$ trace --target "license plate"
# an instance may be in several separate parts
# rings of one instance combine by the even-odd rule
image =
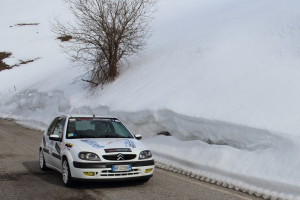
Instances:
[[[132,169],[131,165],[113,165],[112,168],[113,173],[114,172],[127,171],[131,171]]]

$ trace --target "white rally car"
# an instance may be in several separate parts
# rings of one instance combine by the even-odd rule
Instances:
[[[141,135],[132,135],[120,121],[116,118],[69,116],[59,116],[54,119],[44,134],[42,140],[39,151],[39,163],[42,170],[49,168],[56,170],[62,174],[63,181],[66,186],[71,186],[74,180],[102,180],[135,179],[143,181],[147,181],[152,177],[154,170],[154,161],[151,152],[138,140],[141,139]]]

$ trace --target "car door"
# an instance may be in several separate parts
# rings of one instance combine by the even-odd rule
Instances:
[[[53,166],[53,163],[51,151],[53,143],[53,141],[51,141],[49,137],[53,132],[59,118],[60,117],[56,117],[51,123],[46,131],[46,133],[43,138],[43,143],[44,147],[43,149],[45,161],[47,164]]]
[[[53,167],[54,167],[59,170],[61,170],[62,166],[61,159],[61,150],[63,150],[63,145],[62,143],[64,130],[65,128],[66,118],[64,117],[60,117],[55,125],[55,126],[51,135],[57,135],[59,139],[57,140],[52,140],[51,145],[51,149],[52,161]]]

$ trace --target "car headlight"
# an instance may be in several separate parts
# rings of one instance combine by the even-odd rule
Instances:
[[[146,151],[142,151],[139,156],[140,161],[142,159],[147,159],[152,157],[152,155],[150,151],[148,150],[144,150]]]
[[[94,153],[90,152],[80,152],[78,156],[79,156],[80,159],[85,160],[96,161],[100,161],[100,159],[98,155]]]

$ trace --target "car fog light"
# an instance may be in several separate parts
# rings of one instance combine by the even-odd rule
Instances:
[[[149,173],[152,172],[153,169],[151,168],[152,169],[147,169],[146,168],[145,173]]]
[[[83,172],[84,175],[89,176],[95,176],[95,172]]]

